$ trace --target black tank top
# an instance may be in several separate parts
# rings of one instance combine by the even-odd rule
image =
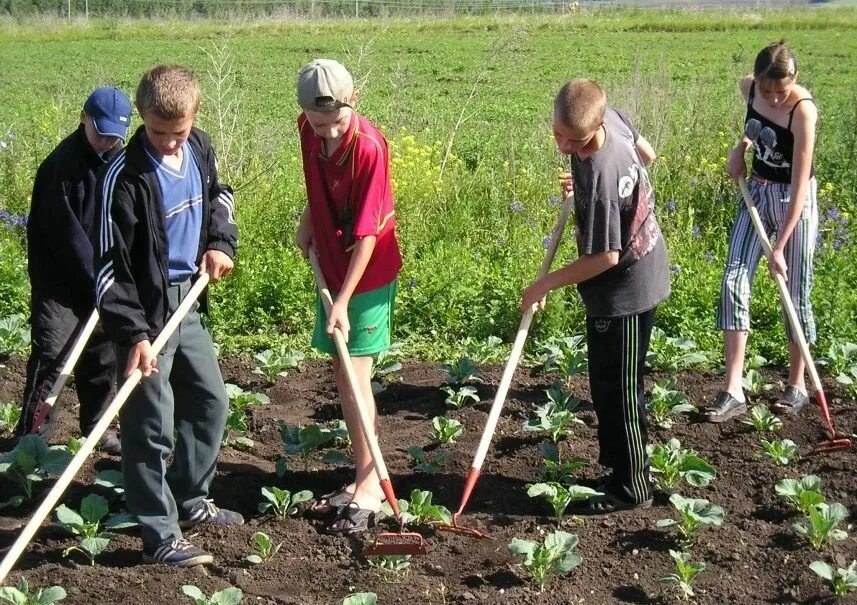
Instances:
[[[813,100],[809,97],[798,100],[790,112],[788,118],[788,125],[783,127],[775,123],[761,114],[752,107],[755,93],[755,80],[750,89],[745,120],[745,134],[752,140],[754,147],[754,155],[752,163],[752,173],[761,178],[775,182],[787,184],[791,182],[791,172],[793,155],[794,137],[790,129],[794,112],[800,102]],[[810,169],[810,178],[814,177],[814,164]]]

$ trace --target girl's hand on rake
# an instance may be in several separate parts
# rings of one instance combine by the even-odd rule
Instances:
[[[733,180],[737,181],[741,178],[746,178],[746,162],[743,151],[738,147],[733,147],[729,152],[726,167],[726,172]]]
[[[332,337],[335,327],[338,327],[343,334],[346,344],[349,339],[350,326],[347,311],[347,301],[338,300],[332,305],[327,324],[326,330],[328,335]]]
[[[784,281],[788,281],[787,270],[787,266],[782,249],[774,248],[768,260],[768,267],[771,274],[774,277],[779,274],[783,277]]]

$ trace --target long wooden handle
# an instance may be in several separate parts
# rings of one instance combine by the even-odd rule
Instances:
[[[66,383],[98,322],[99,318],[97,310],[93,310],[87,321],[77,336],[72,348],[62,365],[61,370],[48,395],[37,407],[31,432],[36,434],[54,406],[59,395]]]
[[[800,324],[784,278],[778,273],[774,275],[777,284],[782,305],[785,310],[792,334],[796,338],[801,354],[814,387],[819,392],[823,391],[819,375],[813,362],[803,330]],[[740,176],[738,183],[753,224],[764,250],[766,258],[770,259],[773,249],[760,218],[759,214],[744,178]]]
[[[109,426],[133,390],[142,378],[142,371],[138,368],[127,378],[113,400],[85,440],[80,449],[60,476],[0,564],[0,586],[42,523],[48,516],[84,462],[92,452],[103,434]],[[152,344],[151,350],[153,357],[159,353],[209,282],[208,273],[203,273],[193,286],[166,324],[164,328]]]
[[[336,326],[333,331],[334,341],[340,361],[346,373],[349,385],[357,408],[360,427],[369,448],[374,467],[382,484],[389,481],[389,476],[377,438],[374,426],[371,421],[363,394],[347,348],[345,338],[340,328]],[[315,250],[310,247],[308,256],[315,276],[317,286],[326,312],[329,318],[333,304],[333,300],[322,273]]]
[[[479,444],[472,465],[472,469],[480,469],[486,456],[509,389],[518,364],[520,360],[534,313],[534,308],[530,308],[523,315],[497,391]],[[551,237],[548,248],[538,273],[537,280],[541,278],[549,272],[553,260],[568,219],[574,204],[573,194],[569,194],[565,199],[559,216]]]

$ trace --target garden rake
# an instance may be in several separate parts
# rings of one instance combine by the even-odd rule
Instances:
[[[780,299],[793,335],[796,339],[803,359],[816,392],[816,399],[820,408],[823,419],[827,427],[827,440],[816,445],[811,453],[826,453],[849,449],[853,446],[849,438],[838,436],[829,409],[818,373],[812,359],[806,339],[796,314],[785,280],[781,274],[774,275],[778,287]],[[745,178],[739,177],[738,183],[753,224],[765,252],[765,256],[769,259],[772,252],[772,247],[750,193]],[[748,121],[747,136],[752,139],[750,128]]]
[[[142,371],[138,368],[128,377],[106,410],[65,469],[3,559],[0,565],[0,586],[42,523],[46,519],[100,439],[131,393],[142,379]],[[196,282],[170,318],[161,332],[152,344],[151,350],[152,356],[157,356],[209,282],[209,274],[203,273]]]
[[[67,357],[63,363],[60,373],[47,397],[38,403],[35,410],[30,434],[37,434],[47,437],[52,433],[57,416],[55,412],[56,402],[60,393],[65,385],[98,322],[99,318],[97,310],[93,310],[89,318],[80,331]]]
[[[368,445],[375,470],[380,480],[380,486],[399,524],[399,532],[382,532],[377,535],[372,545],[363,549],[366,556],[405,555],[425,555],[427,551],[423,536],[417,532],[404,532],[404,523],[375,432],[369,417],[365,402],[351,359],[343,333],[337,325],[332,333],[340,362],[345,370],[352,395],[356,404],[361,430]],[[310,248],[308,256],[315,276],[316,282],[326,313],[330,315],[333,300],[324,278],[314,249]]]
[[[453,515],[451,524],[437,524],[437,529],[462,533],[476,537],[489,537],[488,535],[474,528],[459,526],[458,521],[468,502],[481,473],[481,468],[488,451],[516,369],[522,354],[535,309],[531,308],[523,314],[514,343],[497,391],[471,467],[466,478],[463,492],[458,510]],[[572,193],[565,196],[559,217],[552,233],[548,248],[537,276],[539,280],[549,272],[560,240],[563,234],[565,226],[574,204]]]

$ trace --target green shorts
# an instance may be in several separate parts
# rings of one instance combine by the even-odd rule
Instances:
[[[388,285],[366,292],[353,295],[348,306],[348,315],[350,326],[348,345],[349,354],[353,357],[364,356],[371,356],[386,350],[390,347],[397,282],[393,281]],[[327,314],[317,291],[316,302],[316,318],[311,345],[321,352],[336,355],[336,347],[332,338],[326,332]]]

